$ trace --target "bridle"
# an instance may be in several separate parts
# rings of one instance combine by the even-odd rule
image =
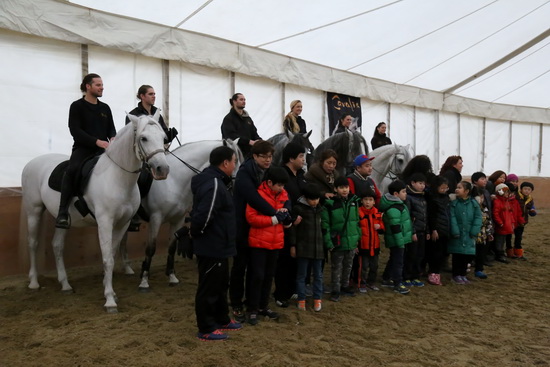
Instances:
[[[148,162],[151,158],[157,154],[166,152],[164,148],[160,149],[160,148],[153,151],[149,153],[146,152],[142,144],[140,139],[137,139],[137,123],[133,123],[133,127],[134,139],[133,149],[137,154],[141,162],[143,162],[146,166],[150,168]],[[132,171],[126,169],[116,162],[113,158],[108,155],[107,149],[104,154],[118,167],[124,171],[129,173],[136,174],[141,172],[142,166],[136,170]],[[147,125],[157,125],[157,123],[152,121],[148,121]]]
[[[390,164],[389,163],[389,168],[386,174],[384,174],[378,170],[373,167],[373,171],[374,171],[383,177],[388,178],[393,181],[399,178],[399,174],[402,172],[396,172],[397,160],[398,156],[403,156],[404,154],[400,152],[396,148],[396,152],[393,154],[393,158]]]

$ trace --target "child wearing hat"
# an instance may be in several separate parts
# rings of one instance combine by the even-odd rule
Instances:
[[[331,300],[337,303],[340,299],[340,294],[351,296],[355,295],[354,290],[349,285],[349,279],[353,260],[361,234],[359,226],[359,198],[355,195],[350,193],[349,184],[347,179],[343,177],[339,177],[334,182],[334,186],[336,191],[336,195],[330,199],[327,199],[324,204],[326,210],[322,212],[322,224],[324,232],[324,239],[325,245],[331,252]]]
[[[354,171],[350,174],[347,177],[350,187],[350,192],[361,198],[368,192],[373,192],[375,195],[375,205],[378,206],[381,197],[381,193],[377,187],[375,182],[369,177],[373,172],[372,161],[376,157],[369,157],[364,154],[360,154],[354,160]]]
[[[526,260],[523,253],[522,240],[524,229],[528,222],[529,216],[536,216],[536,211],[535,207],[534,200],[531,194],[534,189],[534,185],[530,182],[524,182],[520,185],[520,189],[517,196],[517,200],[521,209],[521,213],[524,223],[517,226],[514,231],[515,238],[514,241],[513,254],[513,258],[524,260]]]

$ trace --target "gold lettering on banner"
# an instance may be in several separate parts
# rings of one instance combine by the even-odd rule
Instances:
[[[339,95],[335,94],[332,98],[333,108],[339,111],[343,108],[341,107],[352,109],[350,110],[355,111],[356,109],[360,109],[360,104],[357,103],[351,100],[351,99],[348,95],[347,99],[344,99],[344,100],[340,99]]]

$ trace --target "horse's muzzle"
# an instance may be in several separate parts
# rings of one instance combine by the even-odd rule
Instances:
[[[168,165],[161,165],[157,166],[151,166],[150,169],[152,175],[155,180],[162,180],[166,179],[168,175],[170,170]]]

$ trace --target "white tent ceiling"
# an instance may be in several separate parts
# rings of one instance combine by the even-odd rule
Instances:
[[[550,40],[549,36],[550,0],[467,0],[458,2],[450,0],[379,0],[363,1],[349,0],[331,1],[309,0],[235,0],[231,1],[209,0],[163,0],[159,1],[73,0],[69,2],[103,11],[208,35],[356,74],[436,91],[453,93],[459,96],[510,105],[550,108],[550,95],[547,87],[550,83]]]

